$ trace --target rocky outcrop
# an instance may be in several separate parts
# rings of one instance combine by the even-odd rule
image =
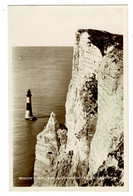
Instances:
[[[36,157],[35,157],[36,159],[34,169],[34,185],[37,186],[41,186],[46,185],[44,186],[49,186],[53,184],[54,178],[56,171],[57,160],[58,154],[58,148],[59,148],[58,144],[57,135],[57,131],[59,128],[59,124],[54,113],[55,112],[52,112],[49,120],[46,127],[45,127],[43,131],[38,134],[37,136],[36,153],[35,151]]]
[[[54,113],[52,113],[49,121],[45,129],[37,136],[36,155],[34,178],[35,179],[34,186],[123,186],[124,182],[123,178],[124,164],[123,156],[124,152],[123,121],[123,37],[120,35],[111,34],[107,32],[88,29],[81,29],[76,33],[76,37],[73,58],[72,78],[69,85],[66,102],[66,120],[65,124],[66,128],[62,128],[57,121]],[[37,180],[38,176],[46,178],[43,180]]]

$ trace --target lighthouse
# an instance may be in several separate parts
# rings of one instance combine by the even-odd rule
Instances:
[[[32,95],[30,89],[28,89],[26,96],[27,97],[26,101],[27,101],[26,105],[26,109],[25,118],[27,120],[36,120],[37,119],[34,115],[33,117],[32,110],[31,97]]]

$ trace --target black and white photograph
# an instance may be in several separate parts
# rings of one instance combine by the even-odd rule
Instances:
[[[123,5],[68,6],[8,6],[9,66],[9,70],[10,128],[9,132],[10,148],[10,190],[43,190],[60,188],[66,190],[80,190],[91,191],[97,188],[102,191],[107,190],[114,190],[123,191],[128,189],[128,150],[127,141],[128,137],[127,118],[127,6]]]

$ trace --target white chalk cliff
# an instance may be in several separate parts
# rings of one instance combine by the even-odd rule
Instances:
[[[82,29],[77,31],[74,49],[73,59],[72,78],[69,85],[66,101],[66,121],[64,127],[60,127],[55,115],[52,111],[50,118],[46,127],[37,137],[35,165],[34,168],[34,186],[124,186],[124,161],[123,157],[124,155],[123,142],[124,138],[123,113],[123,35],[109,34],[108,32],[88,29]]]

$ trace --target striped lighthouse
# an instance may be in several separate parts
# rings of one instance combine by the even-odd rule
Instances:
[[[27,101],[26,105],[26,109],[25,118],[27,120],[36,120],[36,118],[37,117],[33,116],[32,111],[31,96],[32,96],[30,89],[28,89],[26,96],[27,97],[26,101]]]

